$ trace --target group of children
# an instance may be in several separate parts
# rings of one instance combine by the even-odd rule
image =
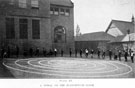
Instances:
[[[104,51],[106,50],[99,50],[96,52],[93,51],[95,50],[91,50],[90,52],[88,51],[90,50],[86,49],[84,51],[86,58],[87,58],[90,53],[91,56],[91,58],[93,58],[93,54],[97,54],[98,58],[101,59],[99,58],[105,59],[105,55],[106,57],[108,55],[110,60],[112,60],[114,57],[114,60],[120,59],[118,60],[121,61],[121,57],[124,56],[126,63],[128,60],[128,58],[129,56],[133,64],[134,62],[134,52],[131,50],[127,51],[129,50],[122,50],[124,51],[120,50],[116,50],[114,51],[110,50]],[[84,50],[80,49],[80,57],[82,57],[82,51]],[[75,51],[75,56],[77,56],[77,51]]]
[[[115,60],[119,59],[119,61],[121,61],[121,57],[124,56],[126,62],[128,60],[128,56],[132,57],[131,58],[132,63],[134,63],[134,53],[131,49],[130,51],[126,50],[122,51],[123,50],[114,50],[116,51],[108,50],[108,51],[97,49],[99,50],[95,51],[92,49],[91,51],[88,49],[82,49],[78,50],[76,48],[74,52],[75,56],[76,57],[77,57],[79,52],[81,58],[83,55],[83,53],[86,57],[87,59],[90,53],[91,58],[93,58],[95,53],[96,55],[97,53],[98,58],[101,59],[99,58],[105,59],[105,55],[106,56],[108,55],[110,60],[112,60],[113,57],[114,59]],[[30,48],[30,49],[26,51],[24,49],[24,53],[23,54],[25,57],[28,56],[28,55],[32,57],[35,56],[39,57],[40,53],[40,52],[39,48],[36,48],[35,50],[32,48]],[[58,53],[58,50],[55,48],[51,50],[48,52],[43,48],[42,53],[42,55],[46,57],[47,55],[51,56],[54,55],[56,57]],[[4,49],[1,49],[1,58],[5,58],[4,57],[10,58],[11,52],[10,47],[8,47],[6,51],[6,53]],[[15,54],[17,58],[19,55],[19,51],[20,51],[18,46],[16,46],[15,49]],[[69,49],[69,53],[70,57],[72,57],[73,51],[70,47]],[[63,58],[64,51],[62,50],[60,51],[59,52]]]

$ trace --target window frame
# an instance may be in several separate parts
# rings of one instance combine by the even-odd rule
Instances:
[[[40,19],[32,19],[32,35],[32,39],[40,39]],[[34,30],[35,27],[33,26],[36,24],[33,24],[34,21],[38,21],[38,32],[39,33],[35,34],[36,33],[35,30],[37,31],[37,29],[36,29]],[[33,35],[36,35],[38,34],[38,37]],[[37,25],[36,26],[37,28]]]
[[[11,17],[7,17],[6,16],[5,21],[6,25],[5,23],[6,29],[6,39],[15,39],[15,18]],[[12,26],[12,27],[11,28],[11,26]],[[9,32],[9,30],[10,30],[10,31]]]
[[[70,16],[70,9],[66,9],[65,12],[65,16]]]
[[[27,0],[18,0],[18,4],[20,8],[27,8]],[[23,2],[24,1],[26,2]]]
[[[60,15],[64,15],[65,13],[65,9],[64,8],[60,8]],[[62,10],[63,10],[63,11],[62,12]]]
[[[54,13],[54,8],[52,7],[50,7],[50,14],[53,15]]]
[[[27,18],[21,18],[19,19],[19,37],[20,39],[28,39],[28,19]],[[25,31],[21,31],[25,29],[22,29],[22,27],[26,27]],[[24,20],[26,20],[26,22],[24,22]],[[26,34],[25,34],[26,31]],[[22,20],[23,20],[23,21]],[[21,22],[22,21],[22,22]],[[25,35],[24,35],[25,34]]]
[[[39,5],[39,0],[31,0],[31,7],[33,9],[39,9]],[[33,4],[32,2],[33,2],[36,1],[38,2],[37,4]]]
[[[58,26],[54,28],[54,43],[66,43],[66,28],[64,26]],[[57,38],[60,36],[61,36],[62,39],[59,42]],[[63,33],[60,33],[60,31],[59,30],[62,30],[63,31]],[[59,28],[59,27],[61,27]],[[62,28],[60,29],[60,28]]]
[[[54,8],[54,15],[59,15],[59,8],[55,7],[57,8]]]

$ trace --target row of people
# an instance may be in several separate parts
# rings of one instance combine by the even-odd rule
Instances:
[[[51,48],[48,52],[44,47],[41,52],[39,48],[33,49],[35,48],[29,48],[29,50],[27,49],[28,50],[24,49],[23,51],[23,55],[26,57],[27,56],[34,57],[32,56],[37,56],[37,57],[41,55],[41,54],[46,57],[46,56],[50,56],[54,55],[57,56],[57,49],[56,48],[52,50]],[[19,47],[17,46],[13,49],[14,50],[10,49],[10,47],[5,48],[7,49],[2,48],[0,51],[0,57],[3,58],[5,57],[10,58],[12,56],[16,56],[18,58],[21,52],[20,51]],[[61,50],[61,56],[63,56],[64,52],[65,51]]]
[[[114,60],[120,59],[118,60],[121,61],[121,57],[124,56],[126,63],[127,61],[127,59],[129,55],[133,64],[134,62],[134,52],[131,50],[129,53],[128,50],[122,50],[124,51],[119,50],[115,50],[113,53],[111,50],[109,50],[106,52],[104,50],[97,50],[99,51],[95,52],[96,55],[96,52],[99,59],[102,57],[104,60],[106,55],[107,57],[106,53],[107,53],[109,57],[109,58],[111,61],[114,55]],[[85,49],[85,55],[87,58],[90,53],[91,56],[91,58],[93,58],[94,50],[91,50],[89,53],[89,50],[87,49]],[[80,57],[82,57],[82,51],[84,50],[80,49]],[[75,56],[77,56],[77,49],[75,52]]]
[[[75,52],[75,57],[79,56],[78,55],[78,51],[80,54],[80,56],[81,58],[84,52],[86,57],[88,57],[89,53],[91,56],[91,58],[93,58],[93,54],[97,53],[98,58],[103,57],[101,58],[105,59],[106,53],[104,50],[99,50],[96,52],[93,50],[90,51],[90,53],[88,49],[83,50],[83,49],[78,50],[76,48],[74,52]],[[113,55],[114,57],[115,61],[118,57],[121,62],[121,58],[123,52],[124,53],[125,61],[127,61],[127,58],[129,54],[128,54],[127,50],[123,51],[119,50],[115,50],[115,52],[113,52],[110,50],[107,51],[108,53],[110,61],[111,60]],[[38,56],[40,55],[40,51],[39,48],[36,48],[35,50],[32,48],[28,49],[30,50],[24,50],[23,56],[24,54],[24,56],[28,56],[28,55],[32,57],[34,56]],[[52,51],[51,48],[49,52],[47,52],[45,48],[43,48],[42,53],[44,56],[50,55],[54,55],[57,56],[58,51],[55,47]],[[11,52],[10,47],[7,47],[7,50],[6,50],[2,48],[1,51],[1,57],[3,58],[4,56],[10,58],[11,54]],[[15,54],[17,58],[19,55],[19,51],[20,51],[18,46],[16,46],[15,49]],[[130,56],[132,57],[131,61],[132,60],[133,63],[135,61],[132,59],[134,59],[134,55],[133,50],[131,53],[130,51]],[[73,51],[70,47],[69,49],[69,54],[71,58]],[[64,52],[61,48],[60,54],[61,52],[61,56],[63,56]]]

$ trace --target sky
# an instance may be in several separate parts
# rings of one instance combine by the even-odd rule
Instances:
[[[87,33],[102,31],[105,31],[110,23],[112,19],[114,20],[131,21],[132,14],[133,15],[135,16],[135,0],[72,0],[72,1],[74,4],[74,25],[76,30],[77,23],[79,25],[80,29],[80,31],[82,34]]]

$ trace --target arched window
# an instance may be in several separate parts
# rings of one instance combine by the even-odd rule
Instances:
[[[65,27],[61,26],[57,26],[54,30],[54,43],[65,43],[66,41],[66,31]]]

